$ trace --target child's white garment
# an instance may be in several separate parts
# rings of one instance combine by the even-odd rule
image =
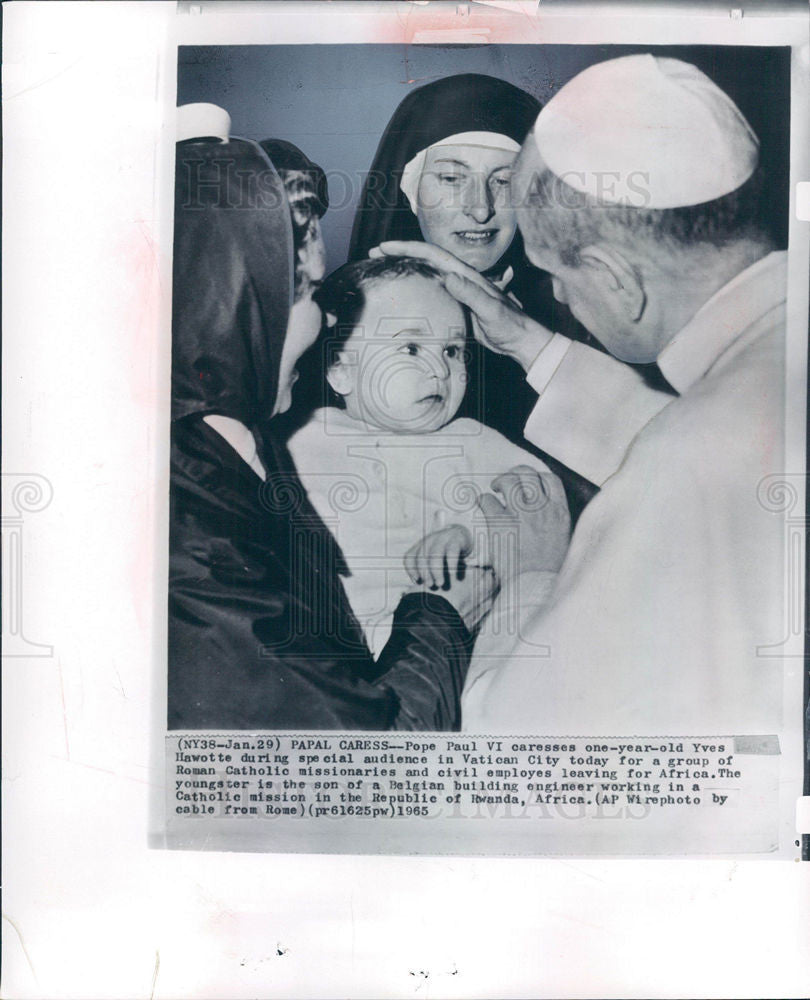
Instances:
[[[289,447],[301,479],[316,509],[337,540],[351,575],[343,580],[350,603],[376,656],[390,636],[392,614],[403,592],[412,586],[403,564],[404,553],[431,531],[457,523],[470,529],[478,556],[469,557],[472,564],[488,552],[485,520],[477,506],[478,496],[491,490],[492,479],[517,465],[527,465],[541,472],[549,471],[541,461],[494,430],[469,418],[456,419],[436,432],[424,434],[397,434],[377,430],[347,415],[346,411],[330,407],[317,410],[308,423],[291,437]]]

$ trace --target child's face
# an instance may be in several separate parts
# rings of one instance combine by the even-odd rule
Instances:
[[[348,414],[376,427],[398,433],[431,433],[452,420],[464,397],[466,386],[464,316],[460,306],[445,290],[439,281],[419,276],[406,276],[379,280],[364,288],[366,303],[357,325],[342,349],[340,361],[330,372],[330,384],[344,397]]]

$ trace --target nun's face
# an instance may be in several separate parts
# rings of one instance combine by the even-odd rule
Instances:
[[[286,412],[292,404],[292,389],[298,377],[297,364],[301,357],[314,343],[320,331],[321,321],[321,310],[313,300],[311,291],[297,300],[291,308],[280,362],[279,381],[273,415]]]
[[[425,240],[446,249],[478,271],[484,271],[496,264],[510,246],[516,231],[516,221],[509,194],[510,174],[516,153],[486,147],[467,145],[449,145],[429,148],[417,191],[417,217]]]
[[[294,304],[291,309],[280,361],[279,382],[273,415],[285,412],[291,407],[293,386],[298,376],[296,363],[317,338],[321,323],[321,310],[311,297],[325,275],[326,252],[320,224],[318,201],[311,176],[302,171],[281,169],[280,173],[291,209],[295,254]]]
[[[321,310],[312,297],[325,273],[325,248],[318,220],[314,217],[313,226],[306,241],[298,248],[295,277],[296,290],[295,301],[291,309],[280,361],[279,382],[273,415],[285,412],[290,408],[292,401],[292,390],[298,375],[296,364],[303,354],[316,341],[321,325]]]

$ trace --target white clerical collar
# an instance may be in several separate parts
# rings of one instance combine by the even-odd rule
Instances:
[[[236,419],[219,414],[206,414],[202,419],[226,440],[226,441],[263,481],[266,480],[266,472],[258,456],[255,439],[252,433],[246,426]]]
[[[740,273],[711,297],[669,343],[658,357],[658,365],[667,381],[681,395],[702,378],[717,360],[742,332],[785,299],[787,254],[784,250],[768,254]]]

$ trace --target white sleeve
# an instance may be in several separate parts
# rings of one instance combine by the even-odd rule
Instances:
[[[533,622],[547,604],[557,579],[557,573],[532,570],[505,581],[490,611],[482,622],[475,642],[474,657],[469,669],[465,685],[465,692],[483,675],[491,671],[497,672],[508,667],[508,660],[514,652],[516,640],[533,635]],[[547,648],[540,639],[535,645],[535,652],[541,656],[548,656]]]
[[[541,473],[548,472],[549,468],[539,457],[519,445],[514,443],[493,428],[485,427],[480,438],[481,444],[486,449],[485,454],[489,464],[479,460],[478,469],[486,469],[493,476],[500,475],[520,465],[528,466]]]
[[[632,441],[640,430],[674,398],[670,394],[649,387],[637,371],[607,354],[555,334],[547,346],[543,349],[527,374],[527,381],[540,396],[526,423],[524,434],[529,441],[593,483],[600,486],[617,471]]]
[[[573,342],[570,338],[558,333],[554,333],[548,342],[538,355],[528,372],[526,377],[529,384],[540,396],[554,375]]]

